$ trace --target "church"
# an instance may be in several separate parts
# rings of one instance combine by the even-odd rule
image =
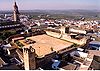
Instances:
[[[19,15],[20,17],[20,15],[17,4],[15,3],[17,2],[14,2],[13,9],[13,15],[12,16],[13,20],[12,21],[8,21],[0,22],[0,30],[5,30],[18,29],[16,28],[20,29],[24,27],[24,26],[20,21]]]

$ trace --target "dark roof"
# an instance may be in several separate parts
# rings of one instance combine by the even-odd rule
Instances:
[[[98,56],[94,55],[93,60],[90,66],[91,67],[95,70],[100,70],[100,56]]]
[[[94,55],[93,60],[94,60],[100,63],[100,56],[98,56]]]
[[[69,64],[63,67],[62,68],[66,70],[75,70],[77,66],[74,64]]]
[[[0,69],[1,70],[20,70],[20,69],[17,65],[13,64],[14,65],[5,66],[1,68]]]
[[[100,42],[98,41],[92,41],[88,44],[91,46],[100,47]]]

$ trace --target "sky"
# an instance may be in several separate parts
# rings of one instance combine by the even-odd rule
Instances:
[[[83,9],[88,10],[95,10],[93,9],[98,10],[100,10],[100,0],[16,0],[17,4],[19,8],[19,10],[36,10],[34,9],[39,10],[61,10],[76,9],[82,9],[85,10]],[[13,6],[14,0],[0,0],[0,10],[13,10]]]

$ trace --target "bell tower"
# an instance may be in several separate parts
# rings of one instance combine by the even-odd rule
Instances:
[[[19,14],[17,3],[16,5],[16,1],[14,1],[13,10],[13,20],[16,21],[20,21],[19,16],[20,12]]]

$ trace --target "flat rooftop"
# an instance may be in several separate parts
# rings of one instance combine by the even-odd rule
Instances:
[[[25,48],[29,48],[31,45],[35,50],[36,54],[39,56],[44,56],[53,52],[54,51],[58,52],[59,51],[67,48],[71,46],[72,44],[73,46],[73,43],[59,39],[49,36],[45,34],[41,35],[39,35],[26,38],[27,39],[29,39],[36,42],[32,44],[25,43],[25,39],[21,40],[18,41],[23,44]],[[53,51],[52,52],[52,50],[53,50]]]

